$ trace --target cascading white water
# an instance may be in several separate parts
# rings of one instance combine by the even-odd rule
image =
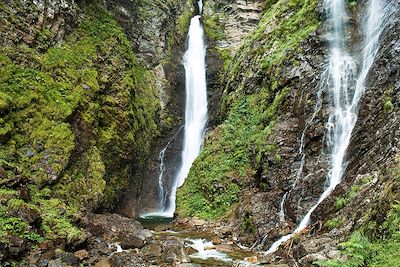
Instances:
[[[172,184],[167,205],[162,213],[162,216],[169,217],[173,217],[175,210],[175,205],[176,191],[184,182],[189,173],[191,167],[194,161],[200,152],[203,142],[204,131],[207,120],[207,98],[206,75],[206,67],[205,63],[206,49],[204,38],[204,31],[200,21],[201,15],[196,15],[191,20],[188,36],[188,43],[187,50],[184,56],[185,77],[185,88],[186,92],[185,107],[185,123],[182,157],[182,163],[178,172]],[[199,11],[202,12],[202,0],[198,2]]]
[[[159,205],[161,209],[163,207],[164,199],[164,180],[163,182],[165,167],[164,160],[165,156],[165,152],[168,147],[170,143],[170,141],[165,147],[165,148],[161,150],[159,154],[160,166],[159,165],[160,173],[158,178],[159,192]]]
[[[320,89],[318,90],[317,97],[317,102],[314,108],[313,114],[311,116],[306,122],[305,126],[301,135],[300,141],[299,152],[300,157],[301,155],[300,165],[296,173],[295,179],[290,188],[284,195],[281,201],[280,206],[279,217],[281,222],[285,222],[285,203],[288,198],[289,197],[296,186],[303,172],[305,161],[306,156],[304,152],[305,144],[305,136],[307,131],[312,124],[317,114],[320,110],[322,106],[322,98],[323,86],[320,86]],[[325,81],[326,79],[324,77],[326,73],[325,71],[322,75],[322,77],[321,81]]]
[[[327,125],[327,143],[330,153],[330,170],[328,176],[328,186],[324,191],[317,202],[307,213],[293,233],[282,237],[274,243],[266,253],[272,253],[276,251],[281,244],[290,239],[293,235],[298,233],[305,229],[309,223],[311,215],[321,202],[327,198],[341,181],[345,168],[345,156],[350,140],[352,132],[357,120],[357,111],[358,103],[365,89],[365,81],[379,48],[379,37],[385,25],[383,0],[370,0],[367,11],[367,16],[364,31],[364,41],[362,55],[362,65],[354,87],[356,65],[353,59],[346,51],[345,40],[345,29],[347,22],[347,16],[345,4],[348,1],[342,0],[326,0],[325,4],[333,24],[332,38],[330,44],[331,55],[328,70],[330,74],[330,86],[332,98],[332,113],[329,117]]]

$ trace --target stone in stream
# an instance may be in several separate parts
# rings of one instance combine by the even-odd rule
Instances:
[[[181,241],[174,239],[176,240],[168,240],[163,243],[162,260],[167,263],[179,262],[184,263],[190,262],[190,260],[185,251],[183,243]]]
[[[120,246],[124,249],[142,248],[146,245],[145,244],[144,240],[136,236],[132,235],[126,235],[128,236],[121,237]]]
[[[141,253],[146,262],[150,262],[157,261],[157,259],[161,254],[162,250],[160,245],[158,244],[149,244],[141,250]]]
[[[142,267],[147,266],[143,259],[141,257],[130,252],[120,252],[122,253],[117,253],[113,254],[109,261],[111,266],[112,267]]]

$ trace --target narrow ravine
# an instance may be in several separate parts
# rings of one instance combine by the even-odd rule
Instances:
[[[366,17],[363,29],[364,40],[361,47],[363,47],[361,56],[362,60],[361,67],[357,76],[357,66],[356,61],[348,50],[348,45],[346,41],[346,28],[348,21],[347,9],[346,5],[347,1],[341,0],[326,0],[324,4],[327,11],[329,21],[333,24],[330,34],[330,57],[328,67],[329,78],[328,83],[331,102],[331,113],[326,125],[327,131],[326,136],[330,162],[329,171],[327,178],[327,186],[315,205],[306,214],[293,233],[287,235],[282,237],[273,244],[266,253],[268,254],[276,251],[282,243],[290,239],[293,235],[301,232],[309,225],[311,215],[321,202],[325,200],[342,180],[346,167],[346,152],[350,142],[352,132],[357,121],[357,110],[359,101],[365,89],[365,84],[368,74],[379,48],[379,37],[385,25],[384,10],[389,3],[384,6],[384,1],[376,0],[370,0],[366,12]]]

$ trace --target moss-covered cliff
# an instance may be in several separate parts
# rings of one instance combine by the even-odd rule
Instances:
[[[326,175],[329,170],[329,159],[326,152],[325,129],[330,110],[329,82],[326,76],[326,60],[328,56],[329,26],[323,1],[304,0],[300,1],[281,0],[277,1],[266,1],[263,16],[256,29],[248,34],[230,60],[220,82],[224,88],[221,107],[221,123],[207,135],[204,149],[196,161],[183,187],[178,191],[177,210],[179,216],[196,216],[208,219],[220,219],[218,223],[230,229],[241,241],[265,250],[281,236],[292,232],[309,209],[316,203],[326,184]],[[343,181],[327,199],[314,211],[311,226],[288,243],[289,251],[283,249],[277,253],[284,263],[307,265],[319,259],[322,266],[378,266],[389,261],[382,259],[396,249],[398,229],[392,228],[399,215],[397,211],[398,157],[398,123],[395,118],[398,114],[398,78],[396,52],[398,11],[384,14],[391,23],[383,32],[380,38],[380,48],[366,84],[366,92],[360,103],[358,120],[346,158],[348,162]],[[352,23],[347,24],[351,49],[359,51],[360,29],[365,22],[363,18],[368,1],[351,1],[347,4]],[[219,40],[217,46],[229,39],[229,30],[221,34],[210,34]],[[285,212],[283,220],[280,213],[283,202]],[[224,7],[216,5],[216,9],[223,13]],[[395,266],[398,260],[394,259],[389,263]],[[280,259],[269,259],[271,263]],[[237,5],[245,5],[240,0]]]
[[[142,178],[140,174],[146,165],[154,140],[174,125],[174,104],[168,104],[175,89],[173,84],[169,84],[170,77],[160,76],[159,69],[180,59],[173,54],[181,45],[191,8],[189,1],[178,2],[130,3],[131,14],[124,12],[124,3],[115,2],[105,5],[96,1],[9,1],[0,4],[1,29],[0,70],[0,241],[3,250],[0,254],[0,260],[17,256],[32,244],[43,241],[64,239],[70,246],[84,241],[87,235],[75,225],[81,213],[98,209],[113,209],[118,201],[124,196],[128,185],[135,190],[140,189]],[[165,34],[161,25],[153,25],[153,31],[145,31],[146,24],[155,24],[153,15],[173,21]],[[147,52],[138,47],[138,35],[145,34],[147,40],[153,38],[145,48],[158,50]],[[173,76],[177,68],[169,67],[168,75]],[[134,30],[126,30],[133,23],[137,26]],[[157,34],[164,35],[165,40],[157,39]],[[154,57],[147,58],[145,53],[153,53]],[[144,13],[150,9],[153,13]],[[172,16],[167,10],[173,10]]]
[[[285,72],[297,66],[300,62],[295,58],[301,50],[300,42],[316,30],[319,24],[317,9],[317,1],[278,1],[274,4],[267,5],[265,12],[256,30],[243,40],[241,47],[232,60],[224,76],[222,84],[226,84],[222,99],[222,116],[226,118],[207,138],[205,147],[195,164],[185,184],[178,194],[178,211],[184,215],[199,216],[207,218],[217,218],[227,214],[233,208],[240,198],[240,189],[254,183],[260,190],[267,190],[269,181],[262,179],[255,179],[260,171],[263,157],[273,158],[271,164],[280,165],[281,157],[277,148],[277,144],[268,140],[268,136],[273,132],[276,122],[281,112],[286,95],[292,90],[297,77],[291,77]]]
[[[67,220],[80,209],[93,208],[105,205],[111,207],[120,196],[127,185],[133,164],[138,168],[144,164],[152,140],[157,133],[156,116],[158,103],[154,86],[154,78],[152,73],[139,66],[130,43],[121,29],[105,10],[96,6],[87,7],[84,19],[76,30],[58,47],[52,47],[43,52],[22,45],[1,48],[1,141],[1,153],[2,185],[7,186],[23,185],[32,199],[24,199],[15,191],[7,189],[2,196],[2,204],[8,212],[4,216],[3,229],[8,227],[10,218],[6,215],[29,207],[47,217],[49,205],[55,210],[54,221],[43,221],[40,227],[47,238],[46,227],[52,232],[63,226],[57,226],[58,216]],[[65,214],[57,212],[57,205],[50,205],[55,202],[67,209]],[[44,28],[42,44],[46,46],[46,30]],[[18,229],[22,233],[30,229]],[[55,223],[52,230],[50,225]],[[18,205],[11,204],[18,201]],[[23,218],[19,218],[22,224]]]

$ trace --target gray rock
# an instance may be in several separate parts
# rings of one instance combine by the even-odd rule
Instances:
[[[120,240],[120,244],[123,249],[144,248],[145,244],[144,240],[136,236],[130,235],[126,235],[128,236],[123,237]]]

